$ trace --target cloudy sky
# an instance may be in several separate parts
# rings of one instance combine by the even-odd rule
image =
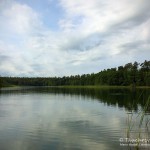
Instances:
[[[135,61],[142,62],[146,59],[149,60],[150,54],[150,0],[73,0],[0,0],[0,76],[59,76],[80,74],[98,72],[106,68],[115,67],[126,64],[126,63]]]

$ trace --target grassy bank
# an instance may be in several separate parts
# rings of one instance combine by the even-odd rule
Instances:
[[[80,86],[74,85],[65,85],[63,86],[47,86],[50,87],[54,87],[58,88],[56,87],[61,88],[82,88],[97,89],[131,89],[134,87],[130,86],[117,86],[103,85],[87,85],[83,86],[79,85]],[[150,86],[136,86],[136,89],[150,89]],[[3,85],[2,88],[9,87],[20,87],[22,86],[14,85],[10,85],[6,84],[8,85]],[[40,86],[43,87],[47,87],[45,86]]]
[[[91,88],[102,89],[118,89],[116,88],[121,89],[119,88],[124,89],[131,89],[134,87],[130,86],[117,86],[103,85],[98,86],[97,84],[97,86],[93,85],[85,86],[78,86],[74,85],[76,86],[72,85],[67,85],[69,86],[65,85],[67,86],[55,86],[53,87],[66,88],[89,88],[93,89]],[[136,86],[137,89],[150,89],[150,86]]]

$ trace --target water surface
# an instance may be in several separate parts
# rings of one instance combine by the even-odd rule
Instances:
[[[135,92],[125,89],[107,89],[103,90],[97,89],[66,89],[60,88],[38,87],[23,87],[19,88],[3,88],[0,92],[0,149],[3,150],[51,150],[75,149],[76,150],[106,150],[127,149],[127,147],[120,146],[120,142],[119,139],[126,136],[127,120],[128,117],[127,112],[134,112],[135,115],[141,109],[143,109],[149,94],[149,90],[139,90]],[[149,113],[147,113],[147,118],[149,118]]]

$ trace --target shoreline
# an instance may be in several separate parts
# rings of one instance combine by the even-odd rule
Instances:
[[[130,85],[131,86],[118,86],[104,85],[84,85],[86,86],[82,85],[84,86],[78,85],[80,86],[74,85],[66,85],[52,86],[28,86],[30,85],[24,86],[10,85],[9,86],[5,86],[1,87],[1,89],[4,88],[8,88],[12,87],[10,88],[17,87],[44,87],[59,88],[82,88],[97,89],[132,89],[134,88]],[[135,89],[150,89],[150,86],[136,86]]]

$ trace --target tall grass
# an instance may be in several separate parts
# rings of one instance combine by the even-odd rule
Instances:
[[[150,128],[149,130],[150,124],[150,96],[149,96],[143,109],[139,110],[138,113],[139,114],[134,114],[134,112],[132,111],[127,113],[127,123],[126,136],[129,140],[129,138],[138,139],[150,139]],[[140,143],[138,140],[135,147],[132,147],[132,149],[135,148],[133,149],[138,150],[142,147],[140,147]],[[131,149],[131,148],[128,142],[128,148]],[[149,146],[148,148],[150,148]]]

